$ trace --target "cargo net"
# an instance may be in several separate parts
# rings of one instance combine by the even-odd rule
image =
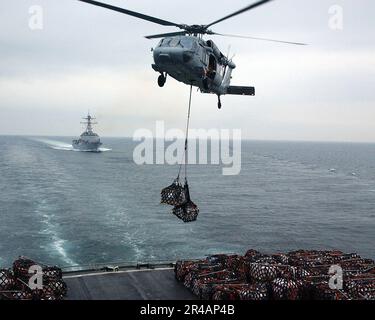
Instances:
[[[181,163],[177,177],[171,185],[165,188],[161,192],[161,204],[165,204],[173,206],[172,212],[175,216],[181,220],[186,223],[192,222],[197,220],[199,212],[198,206],[191,200],[187,178],[188,140],[189,127],[190,117],[191,103],[192,91],[192,85],[190,91],[189,105],[187,122],[185,142],[185,147],[183,157],[185,158],[185,162],[181,161]],[[185,183],[183,186],[180,181],[180,177],[181,171],[184,165],[185,179]]]
[[[230,284],[226,285],[217,286],[212,296],[212,300],[243,300],[260,301],[269,299],[268,287],[264,284]]]
[[[223,254],[210,256],[205,259],[196,261],[178,261],[175,266],[175,275],[177,280],[181,282],[198,297],[205,300],[375,300],[375,262],[371,259],[365,259],[356,254],[348,254],[338,251],[298,251],[268,255],[250,249],[244,256]],[[331,287],[332,274],[329,273],[331,266],[340,266],[343,271],[343,287]]]
[[[5,291],[11,290],[14,286],[14,279],[12,271],[7,269],[0,269],[0,292]]]
[[[162,190],[161,195],[161,203],[170,205],[174,206],[172,213],[181,220],[186,223],[196,221],[199,213],[199,208],[190,198],[189,186],[185,178],[185,185],[183,186],[179,183],[179,178],[177,178],[172,185]]]
[[[161,191],[161,203],[173,206],[182,206],[186,201],[186,196],[185,189],[182,185],[177,177],[171,185],[165,188]]]
[[[14,261],[12,269],[0,269],[0,300],[61,300],[67,295],[67,286],[62,277],[62,270],[55,266],[48,266],[42,265],[30,259],[23,257],[21,257],[15,261]],[[31,279],[36,273],[29,273],[30,267],[39,265],[42,269],[42,288],[36,289],[32,289],[29,284]]]
[[[190,201],[185,204],[181,206],[175,207],[172,211],[172,213],[184,222],[186,223],[196,221],[199,213],[199,208],[191,201]]]

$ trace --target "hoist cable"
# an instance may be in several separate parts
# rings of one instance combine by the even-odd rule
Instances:
[[[188,111],[186,128],[185,139],[185,143],[183,155],[181,162],[177,179],[179,179],[181,172],[182,167],[184,164],[185,168],[185,180],[187,180],[187,174],[188,154],[188,144],[189,132],[190,120],[191,112],[192,92],[192,85],[190,85],[190,89],[189,102]],[[184,162],[183,160],[184,158]]]

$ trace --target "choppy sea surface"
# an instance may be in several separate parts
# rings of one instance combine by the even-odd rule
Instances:
[[[72,152],[71,138],[4,137],[0,138],[0,266],[7,267],[21,254],[45,263],[65,266],[120,262],[175,260],[179,258],[199,258],[212,253],[243,253],[250,248],[270,252],[304,249],[338,249],[348,252],[356,252],[370,258],[375,258],[375,144],[276,142],[242,142],[242,172],[236,176],[223,176],[220,165],[197,165],[189,167],[189,179],[192,198],[200,207],[200,216],[196,223],[184,224],[170,213],[170,207],[160,205],[160,190],[172,182],[177,173],[177,167],[165,165],[136,165],[133,160],[133,151],[136,143],[129,139],[103,138],[104,147],[101,153]]]

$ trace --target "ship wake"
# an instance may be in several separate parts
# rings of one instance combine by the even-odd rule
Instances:
[[[51,148],[55,150],[65,151],[84,152],[89,152],[91,151],[80,150],[76,149],[70,144],[60,141],[53,140],[47,139],[35,139],[38,141],[48,145]],[[108,148],[98,148],[98,151],[96,152],[105,152],[112,151],[112,149]]]

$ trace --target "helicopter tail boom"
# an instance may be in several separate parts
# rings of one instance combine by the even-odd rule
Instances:
[[[254,96],[255,94],[255,89],[254,87],[238,86],[229,86],[226,94],[231,95],[239,95]]]

